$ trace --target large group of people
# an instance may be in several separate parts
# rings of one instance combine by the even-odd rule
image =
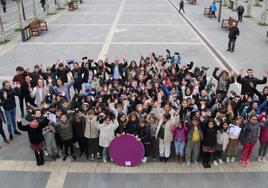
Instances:
[[[57,60],[55,64],[46,68],[41,65],[35,65],[32,70],[20,66],[16,68],[16,73],[12,81],[3,81],[0,93],[0,104],[3,109],[0,114],[0,132],[5,143],[12,143],[14,135],[21,135],[21,131],[27,132],[31,148],[35,154],[37,165],[43,165],[46,157],[55,160],[61,157],[64,162],[69,155],[76,161],[77,155],[85,155],[88,160],[102,159],[103,163],[110,160],[108,149],[113,138],[126,134],[134,135],[144,145],[145,153],[142,162],[146,162],[148,158],[155,161],[158,157],[161,162],[167,162],[173,155],[173,150],[177,162],[184,162],[188,165],[196,164],[201,160],[204,167],[209,168],[212,164],[217,165],[237,161],[240,143],[243,147],[241,164],[246,167],[249,163],[253,148],[259,139],[258,162],[265,162],[268,145],[268,85],[264,86],[261,91],[256,86],[260,84],[266,84],[267,78],[265,72],[262,79],[256,78],[253,73],[253,69],[248,69],[245,76],[242,69],[237,73],[210,67],[200,67],[191,62],[187,63],[181,62],[181,54],[177,52],[172,53],[167,49],[164,56],[152,52],[146,57],[141,57],[138,62],[133,60],[128,62],[126,58],[116,58],[110,62],[107,56],[104,60],[95,61],[86,57],[78,61],[73,60],[65,61]],[[241,85],[241,93],[229,90],[230,86],[236,82]],[[16,97],[18,97],[21,115],[16,113]],[[7,124],[9,139],[3,130],[3,121]],[[212,69],[212,77],[208,77],[208,72]],[[21,117],[16,119],[16,115]]]

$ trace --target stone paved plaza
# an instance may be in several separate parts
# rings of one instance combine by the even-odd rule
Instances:
[[[247,20],[240,24],[241,35],[238,39],[235,53],[226,52],[228,39],[227,32],[221,29],[219,23],[215,20],[211,20],[203,15],[203,9],[212,3],[208,0],[197,0],[198,4],[194,6],[185,1],[185,17],[179,14],[172,4],[178,6],[179,0],[84,0],[84,4],[79,4],[79,9],[73,11],[63,10],[52,16],[47,17],[49,31],[41,33],[41,37],[32,37],[28,42],[22,42],[18,33],[12,33],[6,37],[12,40],[6,45],[0,47],[0,82],[7,79],[11,79],[17,66],[30,67],[36,64],[41,64],[45,67],[53,64],[58,59],[64,60],[73,59],[81,60],[79,58],[86,56],[93,59],[103,58],[106,53],[112,61],[115,57],[125,56],[130,60],[138,60],[141,55],[147,56],[151,50],[159,54],[163,54],[167,48],[172,52],[177,51],[182,55],[182,62],[188,62],[192,61],[199,66],[220,67],[225,69],[225,64],[219,59],[223,58],[236,73],[241,68],[253,67],[259,78],[263,71],[268,69],[268,41],[265,36],[266,27],[257,26],[257,19]],[[55,162],[49,161],[42,167],[36,166],[33,152],[30,150],[27,136],[24,132],[22,136],[16,137],[10,145],[5,145],[1,139],[0,160],[0,188],[91,188],[95,187],[104,188],[140,188],[147,187],[160,188],[164,187],[171,188],[175,187],[192,188],[219,188],[223,187],[266,188],[268,184],[268,164],[261,164],[253,161],[248,168],[241,167],[238,163],[204,169],[201,164],[189,167],[172,161],[165,164],[157,162],[149,162],[133,168],[119,167],[113,163],[103,164],[99,162],[90,162],[83,158],[74,161],[68,160],[64,163],[61,158]],[[190,20],[193,24],[208,41],[203,40],[185,20]],[[236,14],[224,6],[223,17]],[[217,50],[218,54],[213,52],[206,42],[210,43]],[[238,85],[234,84],[231,89],[238,90]],[[254,8],[254,15],[258,15],[259,10]],[[256,161],[256,149],[252,160]]]

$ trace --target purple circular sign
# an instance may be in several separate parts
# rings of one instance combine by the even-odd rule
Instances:
[[[138,141],[136,137],[131,135],[121,135],[121,136],[114,138],[111,143],[109,147],[109,152],[111,157],[115,162],[117,164],[121,166],[136,166],[140,163],[144,156],[144,147],[141,141]]]

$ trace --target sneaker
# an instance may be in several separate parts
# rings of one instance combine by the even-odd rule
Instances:
[[[63,162],[64,161],[66,160],[68,156],[66,154],[63,158]]]
[[[49,155],[49,154],[45,149],[44,154],[47,158]]]
[[[9,144],[10,144],[10,141],[8,139],[4,139],[4,143]]]
[[[79,145],[77,141],[74,145],[75,147],[75,148],[79,149]]]
[[[246,161],[241,160],[241,166],[246,167],[245,162]]]
[[[164,161],[165,163],[168,162],[169,157],[168,159],[168,157],[164,157]]]
[[[198,162],[196,161],[193,163],[196,165],[198,165]]]
[[[10,142],[11,141],[14,139],[13,135],[10,135],[9,138]]]
[[[14,133],[16,135],[21,135],[21,133],[19,131],[15,130]]]
[[[107,163],[107,159],[103,159],[103,163]]]
[[[147,157],[144,157],[142,161],[144,163],[146,163],[147,159]]]
[[[266,163],[266,158],[264,157],[262,157],[262,162],[265,163]]]
[[[248,158],[245,162],[245,163],[248,167],[250,161]]]
[[[220,159],[217,161],[221,164],[223,164],[224,163],[222,159]]]
[[[226,163],[230,163],[230,158],[228,156],[226,159]]]
[[[257,160],[258,162],[262,162],[262,157],[260,156],[258,156]]]
[[[236,161],[236,157],[232,157],[231,159],[231,163],[234,163]]]
[[[190,166],[190,161],[187,161],[186,164],[188,166]]]
[[[76,160],[76,156],[73,154],[72,156],[73,160]]]
[[[218,166],[218,164],[216,160],[213,161],[214,166]]]

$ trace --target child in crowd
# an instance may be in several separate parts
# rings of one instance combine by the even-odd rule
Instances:
[[[194,164],[198,164],[198,161],[197,161],[200,150],[201,141],[203,141],[203,132],[200,126],[200,121],[197,117],[193,117],[191,122],[189,126],[189,130],[187,136],[186,155],[186,162],[189,166],[192,160]]]
[[[183,121],[180,121],[180,122],[174,125],[171,130],[173,133],[173,140],[175,144],[176,161],[178,162],[182,162],[184,157],[184,151],[185,145],[187,134],[188,128],[185,126]]]
[[[22,131],[26,131],[28,133],[28,137],[31,145],[31,149],[34,151],[36,160],[36,164],[39,166],[43,165],[45,161],[44,162],[43,147],[43,142],[42,129],[48,124],[48,120],[47,119],[41,123],[33,116],[30,123],[25,125],[23,125],[21,119],[19,119],[17,120],[17,124],[18,128]]]
[[[53,160],[57,159],[59,157],[58,154],[58,150],[56,144],[55,137],[55,133],[56,131],[54,127],[50,124],[47,125],[47,126],[43,128],[42,133],[42,134],[44,137],[46,145],[46,148],[49,155]]]
[[[105,163],[107,163],[107,155],[108,149],[110,145],[111,142],[115,136],[114,137],[114,132],[117,128],[119,126],[117,120],[112,121],[110,116],[106,115],[106,117],[104,114],[100,114],[100,119],[103,119],[103,123],[100,123],[100,121],[96,124],[94,124],[95,128],[99,129],[100,131],[99,142],[99,146],[101,146],[103,150],[102,155],[104,164]]]
[[[217,132],[217,140],[216,153],[215,153],[217,161],[221,164],[223,164],[223,155],[225,151],[229,141],[229,135],[227,131],[228,127],[229,126],[227,122],[225,120],[222,125]]]
[[[264,115],[258,117],[258,120],[259,118],[260,122],[264,122],[265,123],[265,127],[262,127],[260,131],[260,135],[259,138],[260,144],[258,152],[258,161],[260,162],[264,162],[264,163],[266,162],[266,158],[265,158],[268,148],[268,127],[267,123],[268,125],[267,119],[268,121],[268,108],[265,113],[266,114],[262,114]]]
[[[145,151],[145,153],[144,157],[142,161],[144,163],[146,163],[148,155],[149,155],[149,151],[150,139],[150,130],[148,126],[147,121],[145,119],[141,119],[138,131],[138,135],[137,135],[139,139],[142,143],[144,147]]]

